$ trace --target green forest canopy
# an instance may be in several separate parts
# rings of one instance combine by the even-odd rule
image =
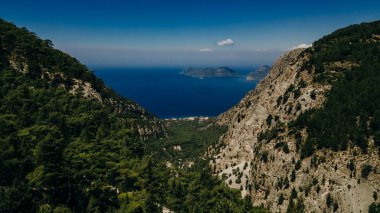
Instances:
[[[132,126],[141,111],[124,114],[115,113],[112,107],[103,105],[96,101],[83,98],[80,93],[75,95],[68,92],[73,77],[90,83],[105,97],[121,98],[118,95],[105,89],[104,83],[75,59],[53,48],[50,41],[42,40],[24,28],[19,28],[0,19],[0,147],[0,212],[122,212],[157,212],[163,206],[181,212],[245,212],[253,210],[250,197],[241,199],[239,190],[231,190],[218,180],[210,175],[209,171],[202,168],[197,170],[167,169],[165,165],[166,161],[160,157],[151,149],[147,150],[148,142],[142,141],[140,136]],[[43,72],[51,73],[62,72],[68,78],[60,79],[43,78]],[[28,65],[26,73],[16,69],[10,63],[11,59]],[[197,143],[198,138],[187,142]]]

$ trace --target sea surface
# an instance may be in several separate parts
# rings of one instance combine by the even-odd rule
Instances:
[[[200,79],[186,76],[179,73],[184,69],[167,68],[167,69],[160,68],[154,69],[141,68],[135,69],[129,68],[119,69],[93,69],[96,75],[102,79],[110,87],[120,94],[136,102],[152,113],[162,118],[186,117],[191,116],[216,116],[238,103],[248,91],[255,88],[257,81],[246,81],[246,74],[252,69],[233,69],[242,74],[240,77],[224,78],[210,78]]]

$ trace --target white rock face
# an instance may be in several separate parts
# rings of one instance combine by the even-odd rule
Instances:
[[[175,212],[165,207],[162,207],[162,213],[173,213]]]
[[[178,151],[176,152],[181,151],[182,151],[182,149],[180,145],[176,145],[174,146],[173,147],[173,151]]]
[[[72,94],[75,94],[79,92],[80,90],[83,94],[83,97],[90,99],[93,99],[101,103],[102,103],[102,98],[100,94],[95,90],[89,82],[84,82],[80,80],[76,79],[73,79],[74,83],[69,92]]]
[[[371,145],[368,152],[363,154],[360,150],[352,149],[345,151],[334,152],[327,150],[320,150],[310,157],[300,160],[299,154],[296,150],[296,140],[294,134],[290,134],[286,124],[296,119],[301,113],[308,109],[321,107],[325,100],[325,94],[332,86],[313,83],[313,76],[314,70],[303,70],[302,66],[308,59],[308,55],[303,53],[304,49],[295,49],[279,58],[267,77],[258,84],[256,89],[250,92],[235,106],[218,118],[218,124],[225,125],[229,128],[216,146],[209,148],[208,155],[212,157],[210,164],[216,174],[223,179],[227,185],[233,188],[241,189],[242,195],[251,194],[254,205],[263,205],[269,207],[273,212],[286,211],[289,202],[292,189],[296,190],[298,198],[303,200],[307,212],[333,212],[333,204],[338,205],[338,212],[366,212],[370,203],[374,201],[372,197],[374,192],[380,193],[380,175],[379,152]],[[367,179],[361,177],[360,172],[364,164],[372,165],[376,171],[371,173]],[[277,127],[277,133],[270,138],[263,139],[259,136]],[[328,193],[334,203],[329,207],[325,204]],[[355,168],[352,172],[348,167],[351,161],[355,162]],[[307,136],[306,131],[299,131],[303,141]],[[281,194],[285,198],[281,206],[278,201]],[[300,161],[300,168],[295,170],[295,163]]]

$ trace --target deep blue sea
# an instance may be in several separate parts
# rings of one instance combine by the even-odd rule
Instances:
[[[102,79],[110,87],[120,94],[135,101],[149,111],[161,118],[196,116],[215,116],[227,110],[238,102],[250,90],[256,86],[257,81],[246,81],[245,76],[251,69],[233,69],[242,74],[240,77],[226,78],[213,78],[199,79],[178,74],[183,70],[171,68],[165,69],[161,68],[153,69],[144,69],[140,68],[136,69],[127,68],[125,69],[95,69],[95,74]]]

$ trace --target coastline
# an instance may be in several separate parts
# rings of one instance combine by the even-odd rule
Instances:
[[[165,118],[161,118],[161,120],[166,121],[195,121],[197,120],[201,122],[202,121],[207,121],[211,119],[217,117],[215,116],[188,116],[184,117],[173,117]]]

